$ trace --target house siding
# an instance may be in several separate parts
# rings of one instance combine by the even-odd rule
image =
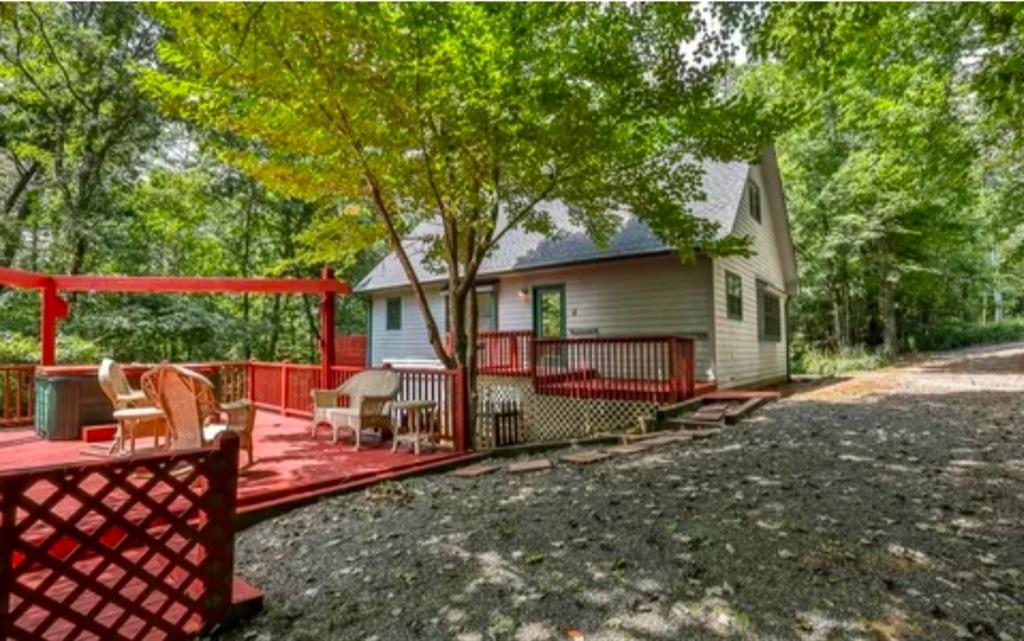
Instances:
[[[566,327],[568,337],[597,330],[597,336],[622,335],[685,334],[695,337],[696,376],[701,379],[706,378],[712,364],[711,331],[710,261],[702,258],[691,264],[683,264],[673,254],[592,264],[543,272],[510,276],[500,280],[498,312],[500,329],[532,329],[532,291],[535,286],[564,284],[566,296]],[[530,294],[524,298],[519,295],[523,288]]]
[[[372,366],[379,366],[386,360],[435,360],[436,355],[428,339],[425,323],[411,291],[407,289],[374,294],[371,300],[371,321],[373,330],[370,339],[370,358]],[[387,299],[401,297],[402,315],[401,330],[388,330],[386,321],[387,311]],[[427,290],[431,311],[441,330],[444,329],[444,312],[443,299],[439,288],[435,287]]]
[[[744,190],[739,212],[733,230],[734,235],[751,237],[754,255],[747,257],[726,257],[713,260],[715,330],[714,335],[718,386],[728,388],[783,379],[787,372],[786,353],[785,280],[776,237],[776,217],[783,214],[770,208],[761,174],[757,167],[751,167],[749,178],[758,183],[762,202],[762,219],[760,223],[751,217],[747,190]],[[757,280],[768,283],[780,298],[783,316],[781,341],[760,341],[757,293]],[[736,274],[742,279],[742,321],[728,318],[725,285],[726,271]]]
[[[705,379],[713,376],[711,261],[703,257],[691,264],[683,264],[673,255],[664,255],[612,261],[504,276],[498,280],[498,330],[532,329],[532,293],[535,286],[564,284],[566,294],[566,324],[568,335],[596,330],[598,336],[660,334],[685,334],[695,337],[696,378]],[[380,293],[373,296],[373,315],[372,358],[376,366],[386,359],[431,359],[435,356],[427,341],[423,322],[410,292],[403,294],[403,328],[401,332],[384,330],[388,294]],[[438,323],[443,324],[443,305],[440,290],[432,290],[430,294],[431,305]],[[527,296],[521,296],[519,290],[526,290]]]

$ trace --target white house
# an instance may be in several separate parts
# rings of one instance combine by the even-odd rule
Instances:
[[[714,258],[699,253],[694,262],[684,263],[637,218],[625,216],[621,228],[606,248],[600,248],[569,222],[564,207],[557,202],[545,204],[559,230],[554,239],[518,229],[508,233],[480,268],[478,292],[480,331],[532,330],[535,337],[599,337],[675,335],[693,338],[695,378],[725,388],[763,384],[782,379],[787,373],[786,299],[797,291],[797,277],[794,251],[776,157],[770,147],[757,164],[705,162],[703,188],[706,198],[692,206],[695,215],[720,224],[720,234],[750,237],[753,256]],[[395,254],[385,257],[355,288],[372,302],[368,358],[373,366],[388,362],[435,360],[420,313]],[[423,262],[423,245],[411,240],[405,244],[429,295],[435,318],[443,325],[445,274],[433,271]]]

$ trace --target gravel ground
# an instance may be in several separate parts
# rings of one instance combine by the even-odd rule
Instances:
[[[267,592],[267,611],[227,636],[232,639],[478,640],[865,639],[878,641],[958,639],[1024,640],[1024,346],[1004,346],[927,360],[826,385],[797,386],[793,395],[709,440],[667,445],[582,468],[559,464],[553,470],[514,477],[499,473],[471,480],[440,476],[418,478],[324,501],[256,526],[239,535],[237,570]]]

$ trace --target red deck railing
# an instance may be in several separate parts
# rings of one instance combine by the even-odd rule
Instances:
[[[31,424],[33,420],[35,407],[34,394],[34,365],[0,365],[0,427],[4,427]]]
[[[335,388],[366,368],[338,366],[331,368],[328,386],[321,383],[322,374],[319,366],[287,363],[250,362],[250,398],[257,407],[291,416],[312,417],[312,404],[311,393],[314,389],[327,387]],[[464,405],[460,398],[461,388],[461,371],[438,369],[396,369],[402,380],[398,400],[428,400],[437,403],[440,439],[455,444],[457,448],[465,442],[465,424]]]
[[[477,365],[479,374],[501,376],[530,376],[532,372],[532,342],[535,333],[531,330],[513,330],[509,331],[482,331],[478,333],[477,352]],[[450,354],[452,346],[450,333],[445,333],[445,346]]]
[[[532,344],[534,333],[528,329],[521,331],[506,331],[480,332],[477,353],[478,373],[488,375],[521,376],[530,376],[532,372]]]
[[[692,396],[695,388],[693,360],[694,348],[692,339],[673,336],[649,336],[645,337],[611,337],[539,339],[533,341],[532,360],[534,364],[533,385],[537,394],[589,398],[650,401],[660,403],[675,402]]]
[[[673,402],[694,396],[694,340],[676,336],[607,337],[535,339],[529,330],[482,333],[478,354],[479,374],[489,375],[531,376],[537,394],[573,397],[648,401],[660,403]],[[312,417],[311,390],[324,387],[334,388],[365,368],[357,366],[333,366],[325,385],[322,368],[317,365],[276,362],[249,361],[191,364],[187,366],[215,378],[219,385],[221,397],[227,401],[248,398],[259,408],[299,417]],[[457,443],[466,443],[466,404],[462,397],[461,370],[396,368],[402,379],[401,400],[430,400],[437,403],[442,438]],[[0,365],[0,426],[31,424],[34,416],[34,365]],[[95,375],[96,366],[63,366],[43,368],[43,372],[71,375]],[[130,365],[123,368],[129,377],[139,376],[149,365]]]
[[[0,473],[0,588],[0,639],[182,639],[209,631],[224,620],[232,601],[238,438],[226,434],[215,448],[135,457],[129,461],[117,460],[37,468]]]

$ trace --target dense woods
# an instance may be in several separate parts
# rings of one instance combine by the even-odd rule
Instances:
[[[164,29],[136,6],[125,4],[6,5],[0,30],[0,264],[48,272],[254,276],[318,276],[320,262],[305,260],[299,237],[316,215],[313,206],[275,193],[219,160],[233,142],[161,115],[155,102],[142,94],[136,82],[141,69],[159,65],[155,47]],[[101,351],[125,360],[197,360],[247,357],[308,360],[316,356],[316,301],[311,298],[272,296],[130,296],[81,294],[73,301],[71,317],[61,325],[61,360],[75,362],[96,360]],[[0,291],[0,362],[35,360],[38,315],[37,294]],[[340,316],[342,331],[362,331],[366,314],[358,303],[350,303]],[[339,266],[342,272],[360,259],[357,255]]]
[[[475,212],[468,227],[493,236],[489,209],[498,195],[521,200],[554,179],[547,147],[563,168],[578,149],[580,174],[551,191],[578,199],[580,215],[597,236],[608,232],[596,210],[617,197],[647,207],[658,231],[680,246],[707,235],[675,206],[693,180],[678,164],[646,165],[652,150],[746,158],[762,139],[773,138],[780,158],[800,267],[801,293],[791,304],[797,357],[867,347],[887,354],[1020,334],[1012,320],[1024,313],[1024,181],[1021,170],[1024,148],[1024,11],[1012,5],[843,5],[721,6],[715,11],[622,11],[614,33],[597,10],[561,15],[555,10],[495,9],[495,17],[467,10],[441,20],[437,11],[407,10],[400,15],[369,8],[286,10],[232,7],[145,11],[132,4],[0,6],[0,264],[50,272],[212,275],[315,275],[326,259],[353,283],[386,250],[388,240],[372,199],[357,197],[350,153],[324,133],[333,125],[295,107],[307,90],[283,69],[275,82],[267,50],[278,34],[335,21],[339,34],[360,21],[381,44],[422,27],[420,50],[392,48],[380,54],[390,63],[440,64],[439,52],[457,56],[461,67],[423,68],[435,85],[416,85],[416,75],[389,76],[391,101],[341,94],[362,110],[381,107],[371,135],[392,169],[382,185],[417,210],[396,218],[399,232],[428,216],[436,189],[442,204]],[[62,328],[62,359],[95,360],[102,351],[125,360],[258,358],[307,360],[315,355],[316,302],[297,297],[118,296],[81,294]],[[405,100],[420,91],[445,125],[425,148],[452,163],[432,186],[387,138],[412,145]],[[35,296],[0,290],[0,362],[34,359],[38,304]],[[517,58],[486,57],[523,35],[511,27],[528,19],[547,39],[541,47],[516,46]],[[199,37],[216,22],[239,53],[235,60],[212,59]],[[472,268],[489,244],[469,242],[437,257]],[[499,180],[475,182],[474,159],[494,157],[512,169]],[[647,32],[653,80],[642,88],[632,53]],[[351,300],[339,316],[342,331],[361,331],[366,310]],[[622,185],[656,185],[669,178],[683,185],[662,198]],[[452,38],[489,24],[485,38],[459,50]],[[640,127],[624,127],[611,113],[658,114]],[[606,92],[574,94],[573,73]],[[533,85],[510,69],[552,69]],[[469,106],[447,102],[455,85],[477,101]],[[656,83],[667,78],[687,89],[679,101]],[[672,55],[668,42],[694,41],[690,55]],[[311,54],[299,72],[324,82]],[[602,67],[584,64],[600,50],[615,52]],[[215,91],[217,100],[196,107],[190,100]],[[524,221],[543,229],[543,218],[525,216]],[[195,39],[175,35],[184,24]],[[570,19],[580,32],[559,30]],[[352,62],[354,74],[371,69]]]
[[[758,62],[744,70],[744,79],[773,100],[796,106],[800,115],[777,140],[799,259],[802,292],[795,306],[799,353],[806,347],[837,350],[866,344],[890,355],[900,350],[940,348],[991,336],[1001,338],[1020,334],[1019,325],[979,331],[977,326],[1020,314],[1024,303],[1021,278],[1022,234],[1021,174],[1020,49],[1024,16],[1019,7],[995,5],[857,5],[773,6],[755,30],[750,44]]]

